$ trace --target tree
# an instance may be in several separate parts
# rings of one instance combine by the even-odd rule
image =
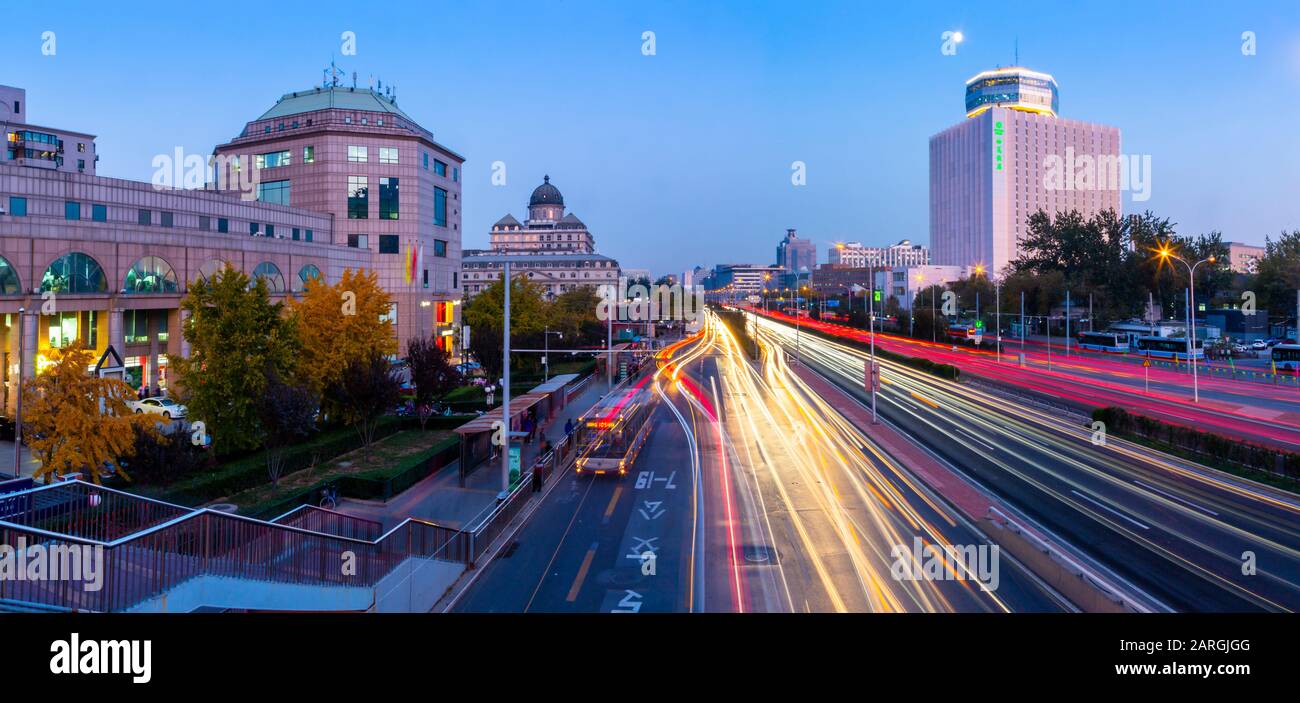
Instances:
[[[24,439],[41,466],[36,475],[48,483],[54,478],[70,472],[87,472],[95,483],[99,484],[107,462],[117,463],[119,473],[129,479],[119,460],[134,456],[136,430],[158,435],[161,422],[156,415],[134,414],[126,403],[135,396],[130,386],[121,380],[97,377],[86,372],[95,361],[94,352],[78,341],[62,349],[51,350],[54,362],[37,376],[25,381],[23,388],[25,407]]]
[[[451,365],[449,355],[437,345],[436,339],[425,336],[411,339],[407,344],[407,360],[415,396],[414,400],[421,429],[425,429],[427,422],[433,411],[433,401],[460,385],[461,379],[459,372]]]
[[[1267,309],[1276,314],[1280,314],[1285,318],[1294,312],[1296,301],[1296,291],[1300,289],[1300,230],[1288,233],[1283,231],[1278,239],[1266,238],[1265,254],[1257,263],[1254,285],[1259,309]]]
[[[379,285],[377,273],[373,271],[347,269],[337,284],[331,286],[319,277],[308,281],[300,300],[290,298],[288,304],[289,314],[297,329],[302,344],[298,359],[298,374],[317,395],[337,380],[350,362],[365,360],[375,354],[388,356],[396,353],[397,347],[392,324],[382,319],[391,309],[391,296]]]
[[[291,378],[300,345],[294,323],[282,316],[282,305],[270,303],[268,290],[261,278],[255,281],[229,265],[209,279],[194,282],[180,306],[189,315],[182,332],[191,349],[190,357],[168,356],[192,419],[204,422],[207,435],[212,437],[214,454],[259,447],[263,436],[256,400],[265,392],[270,372],[281,378]]]
[[[327,390],[328,397],[342,412],[344,421],[356,429],[364,446],[368,447],[372,443],[379,419],[398,404],[400,396],[400,385],[387,359],[376,354],[365,360],[353,360],[345,368],[342,374]]]
[[[497,280],[485,290],[474,297],[463,307],[462,320],[472,328],[472,351],[490,380],[502,374],[504,287],[503,280]],[[547,308],[539,286],[522,277],[513,277],[511,292],[511,318],[512,348],[531,339],[542,344],[541,334],[548,321]],[[539,368],[539,359],[517,355],[512,360],[512,370],[525,366]]]
[[[601,303],[601,298],[592,287],[580,286],[558,295],[549,305],[550,310],[548,316],[550,329],[562,332],[568,347],[603,346],[607,332],[606,324],[597,318],[596,311]]]
[[[303,386],[284,382],[272,370],[267,377],[267,385],[257,400],[257,412],[261,424],[268,473],[273,485],[277,486],[283,467],[284,450],[291,444],[304,438],[315,430],[315,419],[317,412],[317,400],[311,390]]]

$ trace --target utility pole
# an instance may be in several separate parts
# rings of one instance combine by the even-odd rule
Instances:
[[[1071,295],[1069,290],[1067,288],[1066,295],[1065,335],[1064,340],[1065,354],[1068,358],[1070,355],[1070,348],[1069,344],[1070,338],[1070,323],[1071,301]]]
[[[510,313],[511,306],[510,297],[512,283],[510,269],[510,263],[507,259],[504,263],[503,346],[502,407],[502,421],[504,425],[502,436],[504,440],[501,455],[502,489],[502,498],[508,495],[510,488],[510,451],[512,442],[511,435],[510,398],[510,344],[511,340]]]
[[[996,345],[996,358],[999,365],[1001,360],[1001,339],[1000,316],[1000,280],[995,282],[995,288],[996,310],[995,315],[996,335],[995,339]]]
[[[18,347],[15,424],[14,455],[14,478],[21,478],[22,419],[23,371],[25,351],[24,346],[24,328],[25,308],[20,307],[18,313],[18,321],[17,330],[19,342]]]
[[[1020,311],[1021,333],[1020,337],[1021,343],[1021,351],[1022,357],[1025,350],[1025,339],[1027,331],[1025,325],[1025,301],[1024,292],[1022,289],[1020,296]]]

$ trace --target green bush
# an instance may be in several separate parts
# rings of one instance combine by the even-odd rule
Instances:
[[[1092,420],[1103,422],[1108,433],[1145,439],[1154,444],[1265,473],[1293,479],[1300,478],[1300,454],[1249,443],[1234,437],[1228,437],[1131,413],[1121,407],[1096,408],[1092,414]]]

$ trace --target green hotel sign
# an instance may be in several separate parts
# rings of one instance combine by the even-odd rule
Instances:
[[[1003,170],[1004,146],[1004,134],[1003,123],[999,121],[995,121],[993,130],[994,138],[994,162],[995,170],[999,171]]]

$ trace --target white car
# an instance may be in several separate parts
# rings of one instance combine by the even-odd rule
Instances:
[[[131,401],[129,405],[135,413],[147,413],[161,414],[166,420],[179,419],[185,419],[187,412],[186,407],[167,397],[151,397],[143,400]]]
[[[1264,350],[1268,348],[1268,343],[1264,340],[1255,340],[1251,345],[1252,348],[1256,350]]]

